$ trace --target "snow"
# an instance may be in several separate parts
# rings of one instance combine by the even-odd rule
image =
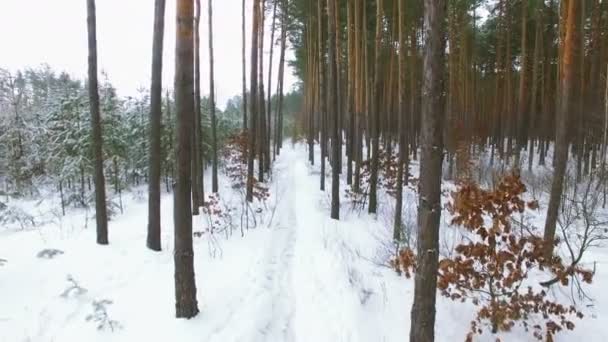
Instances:
[[[286,145],[274,167],[267,213],[261,216],[257,228],[227,238],[222,234],[195,238],[195,268],[200,314],[191,320],[174,319],[172,197],[166,193],[162,198],[163,251],[158,253],[145,249],[145,239],[147,202],[137,191],[125,196],[125,214],[119,215],[110,222],[110,246],[95,245],[92,213],[72,209],[61,221],[51,214],[51,208],[58,204],[50,200],[20,203],[29,212],[46,213],[48,219],[36,228],[21,229],[17,227],[0,230],[0,257],[7,262],[0,266],[0,341],[304,341],[326,342],[343,341],[408,341],[414,280],[398,276],[385,264],[395,247],[391,244],[393,200],[380,193],[379,214],[371,216],[354,208],[342,197],[341,221],[329,219],[329,194],[318,191],[319,165],[309,166],[305,146],[297,144],[293,147]],[[608,273],[604,269],[608,256],[603,249],[595,249],[586,259],[597,262],[596,280],[588,289],[595,301],[593,307],[583,308],[587,316],[573,332],[557,334],[556,341],[603,341],[608,332],[608,295],[602,289],[608,282]],[[475,313],[473,304],[454,303],[438,295],[436,341],[463,340]],[[120,325],[112,329],[98,330],[95,322],[85,319],[94,312],[93,301],[112,300],[105,307],[109,319]],[[446,216],[442,215],[441,254],[448,252],[461,237],[458,230],[448,228]],[[412,229],[417,198],[414,190],[409,186],[404,194],[405,223]],[[499,335],[503,341],[529,341],[531,336],[518,329]],[[221,194],[232,205],[238,201],[225,178],[221,177]],[[46,249],[56,249],[64,252],[51,258],[38,258],[37,254]],[[206,217],[200,216],[194,218],[194,231],[205,229]],[[84,291],[65,291],[71,287],[68,276],[72,277]],[[484,335],[475,341],[495,341],[496,337]],[[412,175],[418,175],[417,162],[412,162]],[[539,224],[541,216],[531,218]],[[343,181],[340,189],[347,189]]]

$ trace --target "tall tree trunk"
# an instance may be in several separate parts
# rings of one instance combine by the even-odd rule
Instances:
[[[329,70],[329,76],[328,113],[331,113],[333,122],[332,127],[332,183],[331,206],[331,218],[339,221],[340,205],[340,193],[339,189],[340,185],[340,181],[339,177],[340,171],[339,156],[341,152],[341,146],[338,142],[339,136],[339,132],[340,118],[338,100],[338,52],[336,49],[336,14],[334,13],[336,9],[336,0],[327,0],[328,29],[328,48]]]
[[[248,107],[247,101],[246,70],[246,11],[246,0],[242,0],[242,23],[241,27],[242,39],[242,88],[243,122],[242,124],[243,130],[247,130],[248,126],[248,119],[247,115]]]
[[[178,0],[176,14],[176,53],[175,80],[174,84],[177,128],[176,148],[177,166],[177,176],[174,195],[174,223],[175,233],[174,246],[176,318],[192,318],[199,312],[196,295],[196,289],[193,259],[193,243],[191,207],[191,179],[192,133],[194,105],[193,68],[193,18],[193,0]]]
[[[530,110],[531,117],[530,118],[529,140],[528,163],[528,171],[532,172],[534,156],[534,145],[536,130],[536,126],[539,115],[538,114],[538,95],[539,87],[538,87],[541,70],[541,58],[543,46],[543,19],[542,17],[543,13],[542,6],[536,9],[535,18],[536,16],[535,41],[533,62],[532,89],[532,95]],[[539,144],[542,141],[539,137]]]
[[[318,40],[318,80],[319,80],[318,93],[319,112],[321,136],[320,146],[321,150],[321,163],[320,186],[320,191],[325,191],[325,175],[327,144],[326,134],[327,130],[326,120],[327,112],[327,101],[325,73],[325,61],[323,33],[323,4],[324,0],[317,0]]]
[[[444,35],[446,0],[424,0],[424,19],[425,37],[422,93],[426,95],[422,99],[421,155],[420,169],[425,171],[420,174],[419,187],[417,259],[417,268],[415,278],[414,302],[412,308],[410,338],[411,342],[427,342],[434,341],[435,311],[439,246],[439,229],[441,210],[441,180],[443,145],[442,132],[442,125],[444,118],[444,64],[445,46]]]
[[[356,67],[354,53],[354,31],[353,27],[354,1],[347,1],[347,29],[346,27],[347,41],[346,80],[345,82],[347,94],[346,95],[346,114],[348,123],[345,129],[347,130],[346,137],[347,172],[346,178],[348,186],[352,184],[353,172],[352,165],[353,161],[355,128],[354,97],[354,91],[355,73]]]
[[[339,0],[335,0],[334,3],[335,10],[334,11],[334,16],[335,38],[334,40],[336,61],[336,92],[334,93],[336,98],[336,108],[338,128],[338,137],[332,142],[338,145],[339,152],[335,160],[336,165],[333,165],[338,168],[338,173],[342,175],[342,126],[344,118],[343,109],[342,83],[341,74],[342,70],[341,61],[341,26]]]
[[[258,76],[259,88],[259,95],[258,104],[259,110],[258,131],[259,135],[258,154],[258,177],[260,182],[264,182],[264,174],[266,170],[266,153],[267,143],[266,120],[266,105],[265,98],[264,75],[264,63],[265,19],[265,6],[266,0],[261,0],[260,7],[260,25],[258,26],[259,44],[259,66],[258,64],[259,72]]]
[[[289,18],[288,13],[288,0],[283,0],[281,26],[281,48],[279,64],[279,71],[277,91],[278,97],[277,113],[275,123],[276,126],[275,131],[275,135],[276,155],[280,154],[280,149],[282,148],[283,132],[283,108],[284,86],[285,57],[287,38],[287,27]]]
[[[399,77],[398,86],[398,99],[399,151],[399,157],[397,173],[396,203],[393,232],[393,240],[397,245],[403,237],[401,237],[402,217],[403,195],[403,180],[405,171],[406,180],[408,176],[409,162],[408,164],[409,154],[408,145],[406,137],[406,123],[408,115],[406,108],[406,75],[405,71],[407,50],[406,45],[406,30],[405,5],[402,1],[398,1],[398,30],[399,48],[398,73]]]
[[[271,26],[270,51],[269,55],[268,74],[267,100],[267,106],[268,118],[267,122],[268,150],[270,147],[270,137],[274,135],[271,134],[272,130],[271,128],[272,126],[272,101],[271,93],[272,89],[272,80],[273,64],[274,50],[275,40],[276,24],[277,12],[279,1],[274,1],[273,12]],[[268,153],[267,162],[270,163],[270,153]]]
[[[377,0],[376,5],[377,10],[376,15],[375,57],[374,70],[374,87],[373,89],[374,93],[371,98],[372,102],[372,112],[369,113],[371,119],[372,143],[372,155],[370,181],[369,213],[377,213],[377,187],[378,179],[379,157],[379,136],[380,114],[381,102],[379,97],[381,93],[382,84],[381,79],[381,58],[382,32],[383,0]]]
[[[200,33],[201,11],[201,0],[196,0],[194,24],[194,109],[193,120],[194,126],[192,130],[192,158],[191,162],[192,176],[192,191],[193,215],[199,215],[199,208],[204,204],[203,181],[203,157],[201,139],[202,132],[201,100],[200,53]]]
[[[520,74],[518,112],[517,146],[516,155],[516,167],[519,167],[521,151],[524,147],[528,137],[527,130],[529,126],[528,99],[529,95],[528,84],[528,52],[527,45],[528,0],[524,0],[522,3],[521,26],[522,24],[521,45],[521,56],[522,64]],[[532,96],[536,96],[533,93]]]
[[[213,37],[213,29],[212,0],[208,0],[208,17],[209,39],[209,57],[210,75],[209,73],[210,81],[210,112],[212,136],[212,193],[218,193],[218,167],[217,144],[217,127],[215,107],[214,69]]]
[[[161,165],[162,154],[161,151],[161,132],[162,110],[162,62],[164,26],[165,0],[155,0],[154,25],[152,55],[152,74],[150,96],[150,114],[149,175],[148,216],[147,247],[155,251],[161,251],[160,201]]]
[[[555,161],[553,178],[545,226],[544,237],[546,245],[545,252],[545,257],[549,258],[553,255],[556,226],[563,188],[563,183],[566,172],[569,142],[568,137],[568,128],[570,113],[574,109],[573,102],[574,87],[576,86],[576,69],[578,66],[576,62],[579,38],[578,35],[580,15],[580,2],[576,0],[568,0],[567,17],[564,23],[565,34],[565,38],[562,55],[559,110],[556,122],[557,128],[555,143]]]
[[[258,103],[258,81],[257,77],[258,71],[258,47],[260,8],[260,0],[253,0],[252,29],[251,59],[250,82],[251,82],[250,89],[250,118],[248,134],[248,160],[246,194],[247,201],[252,202],[253,198],[254,168],[254,162],[256,151],[256,143]]]
[[[91,115],[92,134],[94,161],[94,177],[95,189],[96,215],[96,227],[97,243],[101,245],[108,245],[108,226],[106,200],[105,185],[105,181],[103,171],[103,160],[102,147],[103,143],[100,110],[98,87],[97,70],[97,51],[96,28],[96,19],[95,0],[87,0],[87,17],[88,39],[88,62],[89,100]]]

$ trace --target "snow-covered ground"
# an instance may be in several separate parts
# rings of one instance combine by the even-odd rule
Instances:
[[[408,340],[414,281],[399,276],[385,264],[391,248],[393,201],[381,195],[380,211],[376,218],[355,210],[343,199],[342,221],[329,220],[329,194],[319,191],[319,169],[308,165],[304,145],[286,146],[274,167],[268,213],[256,228],[229,237],[204,235],[195,239],[195,268],[200,314],[192,320],[178,320],[174,318],[172,198],[168,193],[162,200],[163,252],[157,253],[144,248],[147,214],[146,196],[125,196],[125,214],[116,216],[109,225],[110,246],[96,246],[91,218],[80,211],[72,210],[61,221],[55,220],[31,229],[0,229],[0,259],[7,260],[0,268],[0,341],[245,341],[365,341],[376,342]],[[608,285],[608,271],[604,270],[608,256],[602,249],[596,249],[587,258],[598,262],[594,284],[589,287],[589,293],[595,300],[592,307],[583,308],[587,316],[573,332],[558,334],[556,341],[603,341],[608,332],[608,296],[601,288]],[[474,315],[474,307],[438,297],[436,335],[439,342],[463,341]],[[528,341],[531,336],[517,330],[512,333],[499,335],[503,341]],[[408,189],[404,202],[406,211],[413,213],[416,207],[416,194]],[[444,216],[442,240],[448,244],[452,234]],[[194,231],[203,230],[207,220],[202,215],[194,219]],[[52,249],[63,252],[46,258],[38,256],[39,252]],[[496,336],[484,336],[478,341],[495,341]],[[97,330],[99,323],[108,323],[105,329]],[[417,174],[417,165],[413,163],[413,174]],[[27,210],[36,210],[30,202]]]

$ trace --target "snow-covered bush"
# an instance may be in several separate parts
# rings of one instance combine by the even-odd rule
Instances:
[[[3,209],[0,209],[0,225],[4,226],[8,226],[13,225],[18,226],[22,229],[24,229],[36,226],[36,222],[33,216],[21,208],[17,206],[7,206]]]

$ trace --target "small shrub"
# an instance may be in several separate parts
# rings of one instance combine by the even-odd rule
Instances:
[[[248,140],[248,136],[247,131],[241,131],[241,132],[233,135],[227,138],[226,144],[222,151],[224,171],[232,181],[232,187],[235,189],[242,190],[246,189],[248,179],[247,174]],[[262,202],[266,201],[270,195],[268,187],[254,177],[248,181],[253,182],[253,197]]]
[[[9,206],[0,211],[0,225],[5,226],[9,225],[14,224],[18,225],[21,229],[24,229],[36,226],[36,222],[33,216],[29,214],[22,209],[16,206]]]
[[[485,322],[489,322],[492,333],[509,330],[519,321],[527,331],[531,329],[534,338],[551,340],[556,333],[564,329],[572,330],[575,324],[570,320],[574,316],[582,318],[582,314],[573,306],[565,306],[549,298],[545,291],[524,284],[532,270],[550,270],[562,279],[562,284],[567,284],[570,272],[588,273],[583,269],[569,270],[557,256],[548,261],[543,258],[544,242],[542,238],[531,233],[525,235],[511,229],[511,215],[523,212],[525,208],[536,209],[539,205],[535,202],[525,203],[521,196],[527,190],[516,173],[503,178],[493,191],[484,190],[472,183],[463,185],[458,191],[453,193],[453,201],[448,208],[453,215],[452,224],[462,226],[474,234],[475,240],[457,246],[455,257],[441,260],[439,264],[438,287],[444,296],[459,301],[471,300],[479,308],[476,319],[472,322],[467,341],[471,341],[473,335],[482,333]],[[544,326],[529,323],[534,317],[544,320]],[[586,277],[589,282],[592,278]]]
[[[70,275],[68,275],[67,278],[69,285],[60,295],[60,297],[65,298],[76,297],[85,294],[88,290],[84,288]]]
[[[484,325],[489,325],[492,333],[511,330],[518,322],[537,339],[552,341],[555,334],[565,329],[574,330],[573,317],[583,318],[583,314],[573,306],[564,305],[552,299],[542,287],[529,284],[529,274],[535,270],[552,272],[560,285],[568,285],[572,278],[579,277],[588,284],[592,281],[593,273],[575,265],[565,265],[559,257],[552,257],[550,261],[543,258],[544,240],[531,231],[511,229],[511,217],[516,213],[521,213],[527,208],[533,210],[539,208],[536,201],[526,202],[521,198],[526,189],[517,173],[503,178],[492,191],[482,189],[474,183],[465,182],[452,194],[453,202],[447,207],[453,215],[452,224],[463,227],[472,234],[470,241],[457,246],[452,257],[442,259],[439,263],[437,287],[443,296],[459,302],[471,301],[478,308],[477,315],[470,325],[470,330],[466,337],[467,342],[472,341],[474,335],[484,333]],[[408,279],[416,269],[416,258],[412,249],[402,249],[391,263],[399,274],[403,273]]]
[[[113,332],[123,327],[118,321],[111,319],[108,313],[107,307],[113,303],[111,300],[103,299],[98,301],[96,300],[92,302],[93,309],[93,313],[86,316],[86,322],[93,322],[97,324],[97,329],[101,331],[109,330]]]

